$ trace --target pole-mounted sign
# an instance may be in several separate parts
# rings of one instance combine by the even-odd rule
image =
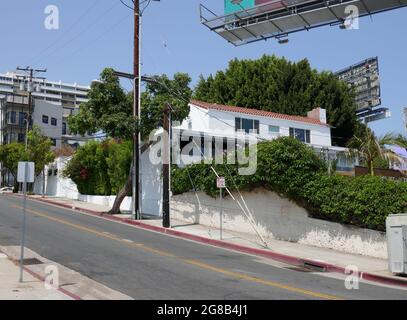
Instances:
[[[222,193],[222,189],[226,188],[226,181],[224,177],[217,177],[217,188],[219,188],[220,192],[220,240],[222,240],[223,236],[223,215],[222,200],[223,196]]]
[[[23,195],[24,193],[23,202],[23,214],[22,223],[21,244],[20,267],[20,277],[19,281],[22,282],[23,280],[23,272],[24,252],[25,242],[26,220],[26,207],[27,187],[27,183],[33,183],[35,175],[34,173],[35,169],[35,164],[32,162],[18,162],[17,182],[23,183]]]

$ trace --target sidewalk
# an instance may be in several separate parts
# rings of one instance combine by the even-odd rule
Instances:
[[[6,254],[0,252],[0,300],[72,300],[72,298],[65,294],[57,290],[45,288],[44,282],[36,278],[25,270],[23,274],[23,282],[19,283],[19,274],[20,270],[18,265],[11,261]]]
[[[299,266],[306,266],[321,271],[330,272],[345,273],[346,266],[356,266],[359,271],[359,277],[366,280],[379,282],[385,284],[407,287],[407,278],[400,277],[392,275],[388,270],[387,260],[364,256],[345,253],[329,249],[310,246],[291,242],[267,239],[269,245],[267,249],[261,245],[259,239],[252,235],[228,231],[223,231],[223,239],[220,240],[220,230],[201,225],[193,225],[172,219],[171,222],[171,229],[163,229],[161,219],[150,219],[139,221],[134,221],[130,220],[130,215],[123,214],[114,216],[103,215],[104,218],[128,223],[146,229],[225,248],[265,257],[282,262]],[[40,196],[31,196],[32,200],[37,200],[91,214],[98,215],[109,210],[110,207],[92,204],[69,199],[48,197],[44,198]]]

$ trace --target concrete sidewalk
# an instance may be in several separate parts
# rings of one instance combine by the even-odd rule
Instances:
[[[387,260],[364,256],[345,253],[329,249],[316,247],[290,242],[271,239],[267,239],[268,245],[268,249],[261,245],[261,240],[252,235],[228,231],[224,231],[222,239],[220,241],[220,230],[206,226],[200,225],[193,225],[172,219],[171,222],[171,229],[163,229],[161,219],[146,219],[141,221],[130,221],[130,215],[122,214],[123,215],[111,216],[104,215],[105,218],[124,222],[155,231],[185,238],[251,254],[264,256],[269,258],[296,265],[307,265],[312,267],[321,268],[328,272],[335,272],[344,273],[346,268],[350,266],[356,266],[359,272],[359,276],[364,279],[389,284],[407,286],[407,278],[398,277],[391,274],[388,270]],[[30,198],[67,208],[98,215],[109,210],[110,207],[92,204],[69,199],[35,196]]]
[[[72,300],[72,298],[65,294],[55,289],[47,289],[44,284],[44,282],[36,278],[25,270],[23,274],[24,281],[20,284],[19,279],[19,274],[20,270],[18,264],[9,259],[7,255],[0,252],[0,300]]]

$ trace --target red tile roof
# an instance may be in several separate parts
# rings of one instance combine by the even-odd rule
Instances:
[[[216,110],[228,112],[232,112],[245,114],[265,117],[269,117],[277,119],[288,120],[307,123],[324,126],[330,126],[321,122],[317,119],[301,116],[296,116],[284,114],[277,113],[255,109],[245,108],[233,106],[224,105],[213,103],[209,103],[196,100],[191,100],[191,104],[209,110]]]

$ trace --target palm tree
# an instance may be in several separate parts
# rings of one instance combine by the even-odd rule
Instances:
[[[378,159],[385,160],[394,164],[402,164],[405,160],[401,157],[385,146],[394,145],[403,147],[407,147],[407,139],[401,135],[387,134],[378,138],[375,135],[373,131],[366,127],[366,133],[362,136],[355,136],[349,141],[348,146],[353,151],[349,151],[353,154],[357,154],[361,160],[365,162],[369,173],[374,177],[374,161]]]

